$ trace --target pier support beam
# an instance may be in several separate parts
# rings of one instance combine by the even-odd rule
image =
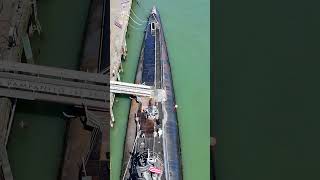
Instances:
[[[8,125],[12,103],[10,99],[6,98],[0,98],[0,131],[0,142],[1,146],[5,144],[5,141],[8,129]]]
[[[13,180],[13,176],[11,170],[5,143],[8,130],[9,119],[11,108],[12,102],[7,98],[0,98],[0,143],[0,166],[2,170],[5,180]]]
[[[9,161],[7,152],[5,148],[6,147],[0,147],[0,156],[1,158],[0,163],[5,180],[13,180],[13,177]]]

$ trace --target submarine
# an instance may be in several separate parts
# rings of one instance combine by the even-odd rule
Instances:
[[[174,91],[173,82],[170,65],[168,52],[159,12],[156,7],[153,7],[149,16],[147,24],[144,31],[144,36],[137,68],[135,80],[135,84],[140,84],[149,86],[154,89],[154,95],[150,97],[142,96],[138,96],[132,98],[128,121],[124,146],[121,174],[120,180],[183,180],[182,171],[181,154],[179,130],[177,114],[177,108]]]

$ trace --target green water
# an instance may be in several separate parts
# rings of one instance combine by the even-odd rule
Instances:
[[[168,48],[172,71],[175,91],[177,104],[179,105],[178,116],[180,130],[182,154],[183,166],[183,175],[185,180],[205,180],[210,178],[209,173],[209,143],[210,111],[210,13],[209,9],[210,5],[210,0],[188,1],[180,1],[160,0],[162,1],[141,1],[143,9],[133,3],[133,10],[139,17],[145,20],[154,3],[155,2],[159,10],[164,28]],[[120,175],[120,169],[122,157],[123,143],[124,139],[129,108],[129,99],[120,97],[115,104],[114,110],[116,121],[115,127],[111,132],[111,162],[112,180],[118,180]],[[133,82],[143,36],[143,31],[137,28],[144,28],[144,25],[140,26],[131,21],[129,22],[136,28],[129,28],[127,41],[128,49],[128,56],[124,65],[124,72],[122,75],[122,80],[128,82]]]
[[[63,157],[63,148],[65,128],[65,122],[61,113],[66,107],[58,104],[34,102],[19,100],[15,117],[8,145],[8,154],[15,180],[56,180],[59,173],[59,166]],[[37,64],[47,65],[72,69],[78,69],[79,63],[79,57],[81,50],[82,39],[86,21],[89,4],[90,0],[71,0],[67,1],[61,0],[52,0],[48,1],[39,1],[38,8],[39,18],[43,32],[39,38],[36,34],[31,40],[33,49]],[[19,123],[23,120],[27,128],[20,128]],[[40,47],[40,54],[37,53]]]

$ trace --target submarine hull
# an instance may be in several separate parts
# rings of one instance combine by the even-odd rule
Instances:
[[[142,97],[138,97],[132,100],[129,116],[124,151],[121,178],[130,180],[139,179],[147,179],[152,178],[162,180],[182,180],[182,171],[180,147],[180,143],[177,114],[173,83],[167,47],[159,13],[154,7],[149,17],[145,32],[144,40],[142,45],[135,81],[136,84],[143,84],[151,86],[158,90],[162,90],[165,94],[165,98],[161,100],[156,100],[152,98]]]

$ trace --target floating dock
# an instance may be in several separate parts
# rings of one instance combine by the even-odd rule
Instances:
[[[61,180],[78,179],[109,179],[110,174],[109,170],[110,165],[109,154],[110,154],[109,141],[109,126],[110,116],[108,112],[101,112],[85,109],[85,112],[81,113],[80,117],[71,118],[68,127],[67,135],[65,139],[66,143],[63,165],[62,164]],[[109,34],[105,29],[109,13],[105,10],[110,7],[107,0],[91,0],[83,46],[80,69],[85,72],[98,73],[104,72],[108,65],[109,57],[105,52],[104,49],[109,46],[109,41],[105,42]],[[103,125],[96,119],[104,119],[106,123]],[[103,81],[107,82],[109,80],[107,75],[104,75]]]

